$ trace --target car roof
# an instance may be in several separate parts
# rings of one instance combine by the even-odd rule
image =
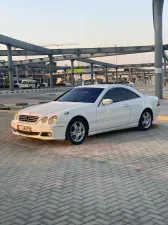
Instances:
[[[105,89],[119,87],[128,87],[126,85],[118,84],[96,84],[92,85],[82,86],[75,87],[78,88],[101,88]]]
[[[108,90],[108,89],[120,87],[121,88],[125,88],[130,90],[134,92],[140,96],[143,97],[143,95],[134,88],[127,85],[121,84],[96,84],[94,85],[80,86],[74,88],[100,88]]]

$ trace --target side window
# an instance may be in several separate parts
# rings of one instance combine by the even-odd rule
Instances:
[[[112,102],[116,102],[120,101],[119,95],[118,94],[116,88],[110,90],[105,94],[104,99],[111,99],[114,101]]]
[[[123,88],[114,88],[110,90],[105,94],[104,99],[111,99],[114,101],[112,102],[117,102],[129,100],[137,98],[139,98],[139,96],[135,93],[127,89]]]
[[[135,93],[127,89],[123,88],[121,88],[120,93],[124,101],[125,100],[129,100],[138,98],[141,96],[139,96]]]

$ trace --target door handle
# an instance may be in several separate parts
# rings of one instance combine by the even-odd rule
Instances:
[[[125,104],[124,107],[129,107],[129,105],[127,104]]]

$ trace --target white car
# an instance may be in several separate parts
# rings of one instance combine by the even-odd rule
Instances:
[[[132,82],[128,82],[127,85],[131,87],[134,87],[134,83]]]
[[[133,88],[123,85],[111,84],[113,85],[97,85],[83,86],[74,88],[60,96],[55,100],[47,104],[33,106],[22,110],[17,113],[11,123],[12,129],[14,134],[19,135],[46,140],[62,140],[66,139],[70,140],[72,144],[80,144],[84,141],[86,136],[88,136],[109,131],[135,127],[137,127],[141,130],[147,130],[151,128],[152,123],[158,116],[160,109],[159,105],[160,105],[158,97],[144,96]]]
[[[70,83],[65,82],[65,86],[68,87],[72,86],[71,85]]]

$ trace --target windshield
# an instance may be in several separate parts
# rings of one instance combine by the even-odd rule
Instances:
[[[29,84],[29,82],[27,81],[22,81],[22,84]]]
[[[90,103],[94,103],[103,90],[103,88],[75,88],[71,90],[58,99],[57,101],[64,102],[77,102]]]

